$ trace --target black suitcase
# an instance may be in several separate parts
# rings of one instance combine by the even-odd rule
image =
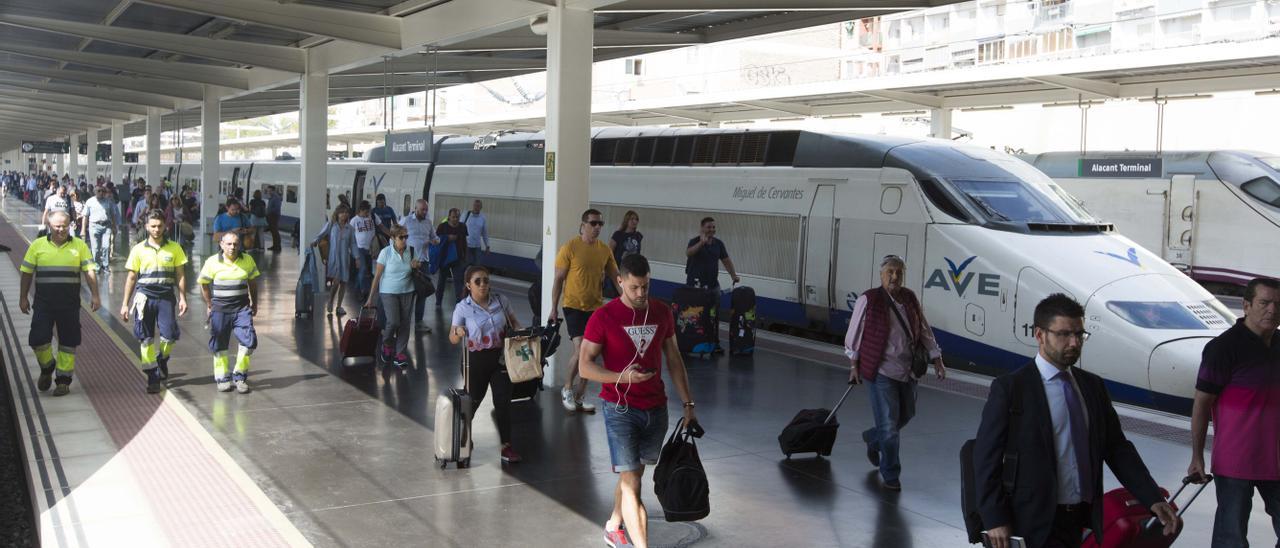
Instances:
[[[719,342],[717,312],[719,293],[713,290],[689,287],[676,287],[672,297],[672,307],[675,318],[677,342],[681,353],[707,358],[715,352]]]
[[[839,425],[835,415],[855,386],[851,384],[833,409],[809,409],[801,410],[784,429],[778,437],[781,450],[788,459],[795,453],[815,453],[819,456],[830,456],[835,441]]]
[[[731,292],[730,343],[730,353],[737,355],[748,355],[754,353],[755,343],[756,295],[752,288],[745,286],[738,286]]]

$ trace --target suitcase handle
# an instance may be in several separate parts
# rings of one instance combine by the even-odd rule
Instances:
[[[839,409],[844,403],[847,398],[852,391],[855,385],[850,384],[841,398],[831,411],[828,416],[824,421],[824,425],[829,423],[834,417]]]
[[[1188,501],[1177,509],[1177,516],[1181,517],[1193,502],[1214,479],[1213,474],[1205,474],[1201,477],[1187,476],[1183,478],[1182,483],[1178,490],[1170,496],[1169,502],[1175,501],[1188,486],[1193,483],[1198,485]],[[1153,516],[1144,522],[1143,529],[1148,531],[1156,528],[1159,524],[1158,518]],[[1203,482],[1195,481],[1202,478]]]

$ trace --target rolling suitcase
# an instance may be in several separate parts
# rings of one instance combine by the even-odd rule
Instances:
[[[314,296],[317,287],[316,280],[315,258],[311,248],[305,251],[303,267],[295,289],[295,318],[309,318],[313,315],[314,307]]]
[[[362,308],[356,318],[349,319],[344,326],[340,342],[340,348],[343,358],[343,366],[353,366],[373,364],[375,360],[379,336],[379,331],[375,317],[376,313],[375,308]]]
[[[781,450],[788,459],[795,453],[815,453],[819,456],[829,456],[835,441],[839,425],[835,415],[855,386],[851,384],[833,409],[809,409],[801,410],[784,429],[778,437]]]
[[[744,286],[734,288],[731,294],[730,343],[730,353],[736,355],[749,355],[754,352],[755,344],[756,296],[752,288]]]
[[[676,323],[677,344],[681,353],[706,358],[710,357],[716,350],[719,340],[716,313],[719,297],[718,291],[691,287],[676,287],[672,297],[672,307]]]
[[[1101,545],[1097,541],[1097,536],[1092,534],[1086,537],[1082,543],[1082,548],[1169,548],[1182,532],[1181,524],[1174,535],[1165,536],[1162,531],[1163,527],[1156,517],[1124,488],[1118,488],[1103,494],[1103,532]],[[1161,495],[1166,498],[1180,517],[1190,505],[1213,480],[1213,475],[1206,475],[1207,482],[1199,485],[1191,496],[1181,508],[1175,501],[1192,480],[1190,476],[1183,479],[1181,486],[1170,499],[1167,489],[1161,488]]]
[[[452,388],[438,397],[435,409],[435,428],[434,455],[436,463],[443,469],[454,462],[457,468],[469,468],[472,449],[471,436],[471,426],[473,410],[473,404],[467,388],[467,380],[469,372],[469,364],[468,351],[463,348],[463,370],[464,388]]]

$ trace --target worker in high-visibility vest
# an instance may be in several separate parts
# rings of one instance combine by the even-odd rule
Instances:
[[[48,390],[55,382],[54,375],[56,370],[56,387],[52,395],[61,396],[68,394],[75,366],[75,352],[81,341],[80,310],[80,284],[82,275],[89,285],[92,310],[96,311],[101,305],[92,254],[84,241],[70,234],[70,216],[66,211],[56,210],[48,213],[46,219],[49,235],[38,238],[29,245],[19,269],[21,273],[19,308],[22,313],[32,315],[28,343],[33,348],[40,370],[37,387],[41,391]],[[29,302],[28,297],[33,280],[36,288],[33,306]],[[52,345],[56,328],[58,343],[56,359]]]
[[[251,391],[247,381],[250,357],[257,345],[257,340],[253,320],[258,304],[256,279],[260,274],[252,257],[240,248],[240,235],[234,231],[223,234],[220,240],[220,253],[207,258],[199,275],[202,294],[205,301],[210,333],[209,347],[214,355],[214,376],[218,391],[229,392],[233,387],[238,393],[246,394]],[[233,334],[240,343],[233,372],[228,376],[228,352],[230,339]]]
[[[187,307],[185,296],[185,266],[188,261],[185,253],[178,243],[167,238],[164,212],[152,210],[148,215],[145,226],[147,239],[132,248],[126,262],[127,276],[119,314],[124,322],[133,321],[134,336],[139,340],[142,367],[147,376],[146,393],[159,393],[162,388],[162,381],[168,377],[168,362],[173,344],[179,339],[180,333],[177,317],[185,314]],[[159,335],[158,345],[156,339],[157,331]]]

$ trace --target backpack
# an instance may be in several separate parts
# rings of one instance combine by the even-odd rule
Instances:
[[[982,522],[977,499],[977,480],[974,468],[973,452],[976,439],[970,439],[963,443],[960,453],[961,469],[962,509],[966,533],[970,544],[982,543],[982,531],[987,529]],[[1014,450],[1017,442],[1017,429],[1013,427],[1015,420],[1022,412],[1021,391],[1015,377],[1010,396],[1010,405],[1008,409],[1010,427],[1007,434],[1002,466],[1002,489],[1011,500],[1016,480],[1018,461],[1018,453]]]
[[[665,518],[668,522],[695,521],[705,518],[710,514],[708,479],[699,457],[694,439],[702,436],[705,431],[696,423],[686,425],[681,417],[672,434],[662,449],[659,461],[654,471],[654,490],[664,511]]]

